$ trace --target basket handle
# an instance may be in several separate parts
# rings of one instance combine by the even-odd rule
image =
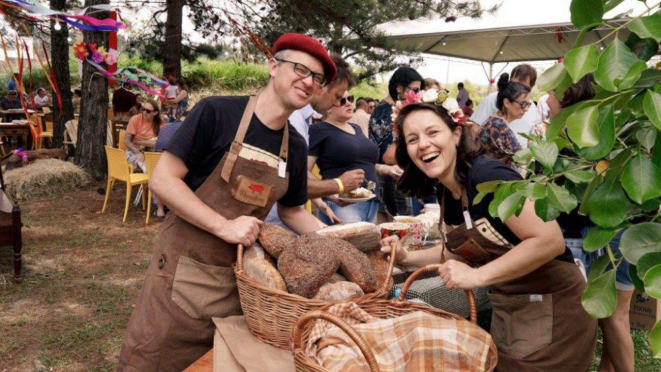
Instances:
[[[378,364],[374,355],[365,341],[349,324],[337,316],[323,311],[316,310],[304,314],[298,321],[292,331],[292,350],[302,347],[302,342],[303,332],[306,324],[313,320],[322,319],[328,321],[343,330],[356,344],[361,351],[367,362],[371,372],[380,372]]]
[[[237,257],[236,262],[237,272],[243,272],[243,252],[244,248],[242,244],[238,244],[237,249]]]
[[[388,278],[387,280],[385,280],[380,291],[387,294],[390,290],[388,287],[389,277],[390,278],[392,277],[396,261],[397,245],[396,243],[393,244],[391,244],[391,248],[389,264],[387,270],[387,274],[386,278]],[[378,289],[377,292],[379,291]]]
[[[443,264],[432,264],[421,268],[412,273],[407,279],[402,286],[400,294],[397,300],[400,301],[404,301],[406,293],[414,281],[419,277],[424,274],[431,272],[438,271]],[[477,324],[477,307],[475,298],[473,292],[470,290],[465,290],[469,307],[470,313],[470,321],[475,324]]]

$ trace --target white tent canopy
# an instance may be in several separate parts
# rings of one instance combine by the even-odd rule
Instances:
[[[562,57],[571,49],[580,31],[570,23],[556,23],[543,25],[506,27],[500,28],[441,32],[414,34],[390,35],[389,38],[398,49],[437,55],[467,59],[490,63],[525,61],[552,60]],[[605,47],[613,38],[612,29],[602,26],[587,33],[583,44],[601,41],[600,45]],[[629,34],[628,29],[624,28],[618,33],[621,40],[626,40]],[[611,21],[611,26],[617,26],[625,22],[626,20]]]

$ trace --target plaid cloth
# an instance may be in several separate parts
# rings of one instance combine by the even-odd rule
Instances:
[[[342,303],[329,308],[328,312],[338,316],[353,326],[356,331],[366,342],[374,354],[382,372],[399,371],[484,371],[490,346],[493,341],[488,333],[468,321],[442,318],[420,311],[414,312],[397,318],[382,319],[371,316],[354,303]],[[324,320],[318,320],[313,327],[306,346],[306,353],[324,368],[330,371],[346,371],[350,372],[369,371],[369,366],[357,345],[339,328]]]

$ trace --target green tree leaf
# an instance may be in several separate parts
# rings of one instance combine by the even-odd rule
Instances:
[[[602,248],[606,246],[613,238],[619,230],[617,229],[604,229],[598,226],[595,226],[589,230],[583,242],[583,249],[588,252],[592,252]]]
[[[602,0],[572,0],[570,6],[571,18],[571,22],[579,28],[585,28],[596,25],[601,24],[604,13]]]
[[[540,199],[546,197],[547,193],[546,191],[546,187],[544,184],[536,183],[525,183],[517,188],[517,192],[522,195],[529,199],[534,200]]]
[[[555,220],[560,214],[560,210],[557,209],[550,204],[548,198],[542,198],[535,201],[535,212],[543,221],[547,222]]]
[[[648,90],[643,100],[643,108],[645,113],[649,118],[658,130],[661,130],[661,94],[655,92],[651,90]]]
[[[590,106],[573,113],[567,120],[567,127],[569,136],[573,142],[581,148],[592,147],[599,144],[599,129],[597,123],[597,119],[599,115],[599,110],[598,106]]]
[[[603,88],[613,92],[617,92],[617,83],[623,79],[634,64],[639,61],[635,54],[632,53],[626,45],[616,38],[604,51],[600,57],[598,67],[594,74],[596,82]]]
[[[563,64],[560,63],[553,66],[548,69],[538,78],[537,83],[538,89],[541,91],[546,91],[551,90],[557,87],[563,80],[566,76],[567,72]]]
[[[597,319],[604,318],[611,316],[615,310],[616,304],[615,270],[610,270],[600,276],[593,281],[588,283],[588,285],[581,297],[581,301],[584,308],[592,317]]]
[[[516,163],[523,164],[528,164],[532,159],[532,154],[529,148],[525,148],[520,150],[516,152],[513,158],[513,159]]]
[[[518,193],[515,193],[510,195],[502,201],[498,207],[498,215],[500,219],[504,222],[522,208],[523,204],[526,200],[524,196]]]
[[[643,72],[647,69],[647,65],[644,61],[638,60],[631,68],[627,73],[618,87],[619,90],[625,90],[631,88],[640,78]]]
[[[584,101],[575,104],[571,106],[563,108],[555,117],[551,120],[546,132],[546,140],[551,141],[556,140],[564,127],[567,119],[570,116],[575,112],[586,106],[591,102],[588,101]]]
[[[645,289],[646,293],[655,298],[661,299],[661,265],[656,265],[648,270],[644,277]]]
[[[612,0],[608,1],[604,1],[603,8],[604,14],[607,13],[614,8],[624,1],[625,0]]]
[[[649,340],[653,355],[654,358],[661,358],[661,320],[655,324],[655,326],[649,334]]]
[[[593,282],[604,273],[611,263],[609,255],[606,254],[601,256],[590,265],[588,276],[588,282]]]
[[[658,132],[653,128],[641,128],[636,134],[636,138],[641,144],[643,146],[649,151],[653,149],[656,142]]]
[[[618,178],[612,178],[605,181],[592,195],[590,199],[589,214],[590,219],[596,224],[605,228],[613,228],[617,226],[625,220],[627,211],[626,204],[626,198]]]
[[[595,175],[593,172],[589,171],[582,171],[578,170],[576,171],[571,171],[565,174],[565,178],[566,177],[570,180],[575,183],[588,183],[592,180]]]
[[[633,283],[635,288],[639,291],[644,292],[645,290],[644,283],[640,278],[637,271],[636,266],[637,265],[629,265],[629,274]]]
[[[564,188],[558,185],[550,183],[547,187],[547,197],[551,205],[555,208],[566,213],[571,212],[577,205],[577,201],[575,197],[571,194]]]
[[[637,273],[640,278],[644,278],[648,270],[653,267],[657,265],[661,265],[661,252],[652,252],[643,255],[638,261],[637,265],[635,265],[637,268]]]
[[[572,78],[574,83],[579,81],[583,76],[596,70],[598,65],[599,53],[595,45],[588,45],[581,47],[572,49],[565,55],[564,64],[567,71]]]
[[[636,88],[648,88],[653,86],[657,83],[661,81],[661,70],[651,69],[647,69],[641,74],[641,78],[638,80],[634,86]]]
[[[596,146],[576,149],[576,153],[587,160],[597,160],[606,156],[612,149],[615,143],[615,124],[614,111],[612,106],[605,106],[600,108],[597,123],[600,141]]]
[[[530,150],[535,159],[548,168],[552,169],[558,156],[558,148],[555,143],[546,141],[540,142],[535,142],[531,145]]]
[[[644,61],[650,60],[653,56],[657,54],[659,47],[659,45],[654,39],[648,38],[643,39],[634,33],[630,33],[625,43],[638,58]]]
[[[661,42],[661,14],[656,14],[652,15],[635,19],[629,23],[628,28],[633,32],[643,39],[648,38],[652,38],[658,42]]]
[[[637,265],[640,258],[648,253],[661,252],[661,224],[650,222],[644,222],[632,226],[623,233],[621,240],[620,249],[624,257],[632,264]]]
[[[501,202],[507,198],[507,197],[513,193],[512,184],[502,184],[497,190],[494,195],[493,199],[489,205],[489,211],[490,215],[494,218],[498,218],[498,208]]]
[[[651,160],[639,152],[637,156],[633,157],[627,164],[624,169],[621,177],[622,185],[630,198],[638,204],[642,204],[647,200],[661,196],[661,170],[654,165]]]
[[[498,187],[498,186],[504,182],[500,181],[488,181],[478,184],[476,188],[480,192],[491,192],[495,191]]]
[[[583,198],[581,202],[579,210],[582,214],[589,215],[589,203],[590,199],[596,190],[602,183],[603,177],[595,177],[588,185],[583,195]]]

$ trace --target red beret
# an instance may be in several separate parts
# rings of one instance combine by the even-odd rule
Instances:
[[[337,72],[337,68],[335,64],[329,56],[327,49],[317,40],[309,36],[295,33],[286,33],[277,39],[273,47],[273,55],[282,50],[295,50],[304,52],[318,59],[324,65],[324,73],[327,83],[330,83],[334,78]]]

